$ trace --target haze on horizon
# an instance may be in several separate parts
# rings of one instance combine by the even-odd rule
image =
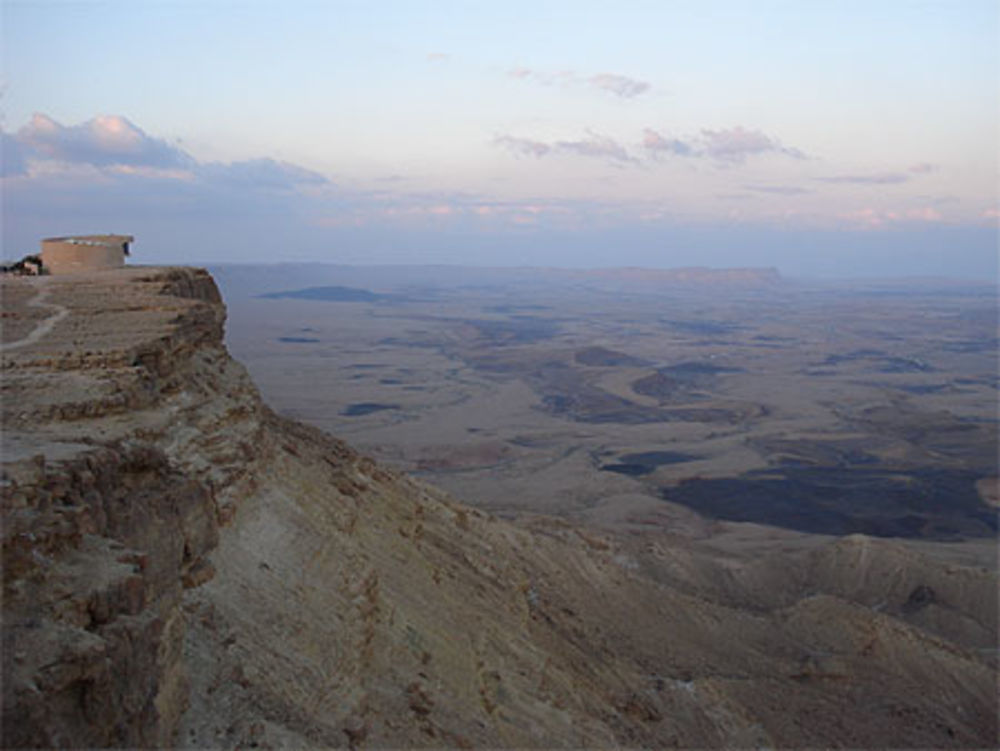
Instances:
[[[552,2],[465,3],[369,2],[7,2],[3,3],[3,256],[13,258],[35,250],[43,235],[117,231],[137,235],[137,263],[308,262],[566,266],[777,266],[784,274],[812,276],[943,275],[995,281],[997,271],[998,207],[997,185],[1000,10],[995,2]]]

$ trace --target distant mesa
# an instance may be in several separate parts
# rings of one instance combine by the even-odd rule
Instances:
[[[319,343],[320,339],[312,337],[303,337],[285,336],[277,338],[279,342],[288,343]]]
[[[269,299],[295,299],[334,302],[376,302],[382,300],[389,299],[389,296],[376,293],[363,289],[338,286],[322,286],[262,294],[258,297]]]
[[[648,363],[638,358],[619,352],[599,346],[593,346],[577,351],[574,358],[577,363],[582,365],[598,367],[641,366]]]

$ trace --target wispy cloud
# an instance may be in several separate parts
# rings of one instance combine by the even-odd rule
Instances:
[[[631,98],[641,95],[650,89],[651,85],[647,82],[612,73],[601,73],[590,77],[587,81],[592,87],[610,92],[622,98]]]
[[[625,147],[610,137],[590,132],[586,138],[574,141],[562,141],[556,142],[555,147],[559,151],[576,154],[581,156],[605,159],[625,163],[632,163],[638,161],[631,157]]]
[[[750,157],[771,153],[803,160],[805,156],[800,150],[787,147],[761,132],[738,126],[730,129],[715,131],[705,129],[697,136],[685,138],[667,136],[651,128],[645,128],[638,144],[638,153],[645,154],[645,160],[633,155],[626,146],[610,137],[590,132],[585,139],[548,142],[506,135],[495,137],[494,144],[505,147],[517,154],[541,157],[563,153],[570,153],[588,157],[597,157],[625,164],[637,165],[669,155],[675,156],[708,159],[724,165],[742,164]]]
[[[900,184],[910,181],[911,177],[903,173],[879,173],[877,174],[862,175],[858,174],[818,177],[814,179],[826,183],[837,184],[878,185]]]
[[[531,81],[542,85],[564,87],[583,86],[613,94],[621,98],[635,98],[651,89],[651,83],[620,74],[606,72],[589,75],[570,70],[554,71],[542,71],[525,67],[516,67],[508,71],[509,76],[516,79]]]
[[[797,149],[784,146],[778,140],[759,131],[737,126],[732,128],[720,130],[703,129],[698,135],[684,138],[667,136],[651,128],[645,128],[641,144],[642,148],[655,157],[669,154],[678,156],[707,158],[723,164],[742,164],[749,157],[767,154],[776,154],[799,159],[805,158],[804,153]]]
[[[909,169],[910,172],[916,174],[924,174],[936,172],[940,169],[940,166],[936,164],[923,162],[925,163],[919,163],[912,165]]]
[[[551,145],[541,141],[530,139],[516,137],[508,135],[500,135],[493,139],[494,144],[508,149],[517,155],[528,156],[539,158],[548,154],[553,150]]]
[[[760,193],[780,195],[798,195],[811,193],[814,191],[797,186],[783,185],[743,185],[744,189]]]
[[[683,156],[689,156],[694,154],[694,149],[691,144],[676,138],[669,138],[650,128],[646,128],[643,134],[643,138],[641,144],[643,148],[653,153],[668,153]]]
[[[800,150],[783,146],[775,139],[758,130],[751,130],[738,126],[733,128],[718,130],[702,129],[700,141],[703,152],[708,156],[718,161],[733,163],[741,163],[751,156],[769,153],[776,153],[802,160],[805,156]]]
[[[520,156],[530,156],[539,158],[551,155],[566,154],[606,160],[619,163],[633,163],[637,162],[623,145],[609,136],[588,132],[587,137],[576,140],[563,140],[548,142],[506,135],[501,135],[494,138],[494,144],[505,148]]]
[[[425,58],[426,62],[432,63],[439,62],[444,62],[449,60],[451,56],[447,53],[437,52],[432,52],[426,54]]]

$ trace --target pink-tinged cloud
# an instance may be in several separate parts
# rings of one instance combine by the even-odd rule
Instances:
[[[8,167],[19,169],[9,174],[27,174],[29,164],[32,171],[40,175],[63,175],[68,180],[89,170],[96,177],[107,180],[124,179],[169,180],[200,184],[225,190],[234,189],[262,192],[289,191],[325,185],[329,182],[323,175],[296,165],[267,158],[261,158],[228,163],[198,161],[181,149],[146,133],[121,115],[101,115],[79,125],[65,126],[43,114],[35,114],[29,123],[12,136],[5,135],[4,148],[6,153],[9,139],[17,161]]]
[[[939,223],[944,222],[945,218],[938,210],[931,207],[919,207],[903,210],[880,210],[872,208],[867,208],[845,213],[840,216],[850,224],[869,229],[877,229],[906,224],[933,223]]]
[[[187,153],[163,140],[150,136],[122,116],[102,115],[76,126],[63,126],[44,114],[35,114],[29,123],[19,130],[15,137],[31,156],[60,162],[89,164],[99,167],[118,165],[142,166],[160,168],[188,168],[195,162]]]
[[[721,162],[742,163],[749,157],[769,153],[776,153],[800,159],[806,156],[797,149],[785,147],[776,140],[757,130],[749,130],[740,126],[715,131],[704,128],[701,133],[700,145],[704,155]]]
[[[880,174],[860,175],[839,175],[814,178],[819,181],[834,184],[879,185],[901,184],[910,181],[910,176],[902,173],[878,173]]]
[[[926,163],[918,163],[913,165],[909,168],[909,172],[916,174],[924,174],[936,172],[941,168],[938,164]]]

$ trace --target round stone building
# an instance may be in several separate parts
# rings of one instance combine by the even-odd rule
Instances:
[[[42,239],[41,244],[41,259],[44,270],[53,275],[80,273],[121,268],[124,264],[125,256],[129,255],[129,244],[134,241],[134,237],[125,235],[83,235]]]

